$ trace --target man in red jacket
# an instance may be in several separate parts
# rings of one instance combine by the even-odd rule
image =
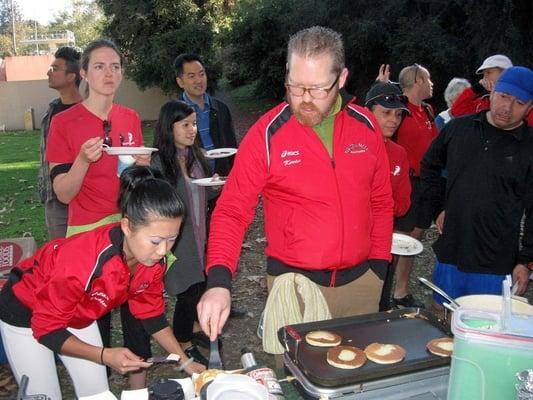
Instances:
[[[480,67],[476,70],[476,74],[482,76],[478,83],[469,88],[466,88],[456,99],[452,105],[450,112],[453,117],[457,117],[463,115],[476,113],[490,108],[490,102],[489,98],[495,84],[502,72],[513,65],[510,59],[506,55],[496,54],[485,59]]]
[[[370,112],[342,98],[340,91],[349,75],[344,62],[344,48],[340,34],[327,28],[313,27],[297,32],[289,41],[286,78],[287,100],[266,113],[251,128],[242,141],[234,165],[212,217],[207,260],[207,289],[198,306],[199,319],[204,331],[214,340],[221,331],[230,311],[230,289],[246,228],[252,220],[260,195],[263,200],[266,238],[267,273],[271,279],[289,272],[303,275],[315,283],[324,297],[333,317],[367,313],[377,311],[385,272],[390,258],[393,204],[388,161],[379,125]]]

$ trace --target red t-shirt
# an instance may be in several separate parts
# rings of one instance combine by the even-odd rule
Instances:
[[[407,212],[410,206],[411,185],[409,177],[409,163],[407,154],[404,148],[391,140],[385,140],[385,146],[389,160],[392,192],[394,203],[394,207],[393,211],[394,217],[401,217]]]
[[[84,225],[94,223],[105,217],[118,212],[117,201],[119,189],[119,179],[117,175],[118,157],[109,155],[103,151],[102,157],[97,161],[91,164],[86,174],[79,192],[69,204],[68,226]],[[63,112],[58,114],[52,119],[46,152],[46,160],[51,163],[72,164],[78,155],[81,147],[88,139],[95,137],[104,137],[103,120],[92,113],[81,103]],[[114,103],[108,116],[111,126],[110,136],[114,146],[120,146],[122,136],[122,146],[142,146],[143,142],[140,119],[137,113],[133,110]]]
[[[405,117],[400,126],[397,132],[397,143],[403,147],[407,153],[409,162],[409,166],[414,172],[415,177],[420,175],[420,162],[432,141],[438,134],[435,123],[429,117],[423,105],[417,106],[409,102],[408,107],[411,114]]]

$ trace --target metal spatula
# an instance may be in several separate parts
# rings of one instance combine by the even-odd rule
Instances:
[[[208,369],[221,369],[223,368],[219,350],[218,338],[213,341],[210,342],[210,350],[208,364]]]

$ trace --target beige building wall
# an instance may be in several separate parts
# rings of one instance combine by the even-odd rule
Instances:
[[[34,122],[35,129],[40,129],[41,121],[43,115],[47,109],[49,102],[58,96],[57,91],[49,88],[47,79],[30,81],[0,82],[0,128],[5,127],[6,130],[20,130],[24,129],[24,112],[30,108],[33,108]],[[149,89],[143,92],[138,88],[134,82],[124,79],[115,98],[116,102],[132,108],[138,112],[142,120],[156,120],[161,106],[171,98],[166,96],[158,89]]]

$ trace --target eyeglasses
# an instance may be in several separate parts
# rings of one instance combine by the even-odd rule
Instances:
[[[406,105],[408,100],[407,96],[403,95],[391,94],[382,94],[371,98],[369,100],[365,101],[365,106],[367,106],[378,100],[381,102],[390,104],[394,104],[400,102]]]
[[[61,68],[55,65],[50,65],[48,69],[48,72],[66,71],[68,71],[69,70],[65,68]]]
[[[285,82],[285,86],[290,94],[297,97],[301,97],[305,95],[306,90],[313,99],[325,99],[337,83],[340,77],[340,72],[335,80],[329,88],[310,88],[299,86],[292,85]],[[288,73],[286,78],[288,78]]]
[[[105,120],[103,122],[104,137],[104,141],[103,144],[108,145],[106,146],[112,147],[112,138],[110,137],[110,133],[112,125],[111,126],[111,121]]]

